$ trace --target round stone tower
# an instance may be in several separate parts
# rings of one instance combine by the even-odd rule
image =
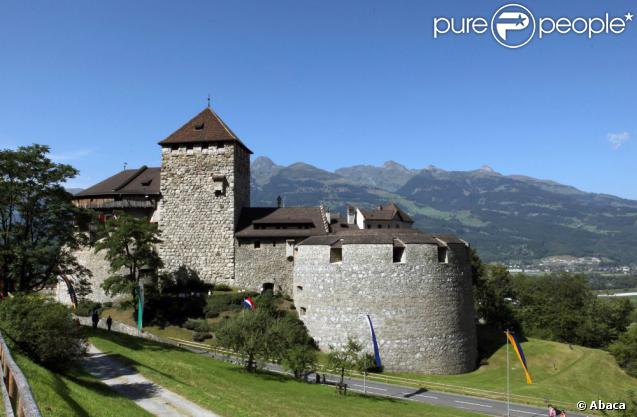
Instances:
[[[242,208],[250,205],[250,151],[210,108],[206,108],[174,133],[159,143],[162,147],[161,192],[159,227],[162,233],[162,242],[158,248],[167,271],[183,269],[196,273],[200,278],[209,282],[225,282],[231,284],[235,276],[235,244],[234,233]]]
[[[330,236],[311,237],[301,243],[295,256],[294,275],[294,299],[299,315],[322,350],[344,345],[350,337],[357,340],[370,352],[372,347],[368,325],[363,315],[370,314],[378,340],[381,359],[386,370],[420,372],[434,374],[451,374],[467,372],[475,369],[477,357],[476,330],[469,251],[466,242],[451,236],[431,236],[415,230],[385,230],[376,232],[361,230],[360,233],[349,232]]]

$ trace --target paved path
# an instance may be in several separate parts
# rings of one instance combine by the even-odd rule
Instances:
[[[184,398],[153,383],[142,376],[133,369],[123,365],[115,358],[102,352],[92,345],[89,345],[88,356],[83,363],[84,368],[91,374],[123,396],[132,400],[139,406],[155,416],[164,417],[219,417],[218,415],[204,409]]]

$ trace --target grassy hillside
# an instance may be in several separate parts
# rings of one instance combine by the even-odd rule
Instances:
[[[535,397],[541,403],[544,399],[554,402],[562,401],[572,410],[576,401],[583,400],[603,399],[607,401],[625,399],[627,390],[637,391],[637,379],[631,377],[618,367],[613,357],[605,351],[575,346],[571,349],[568,345],[535,339],[531,339],[521,345],[525,352],[529,368],[534,380],[533,385],[527,385],[520,365],[513,351],[510,351],[511,377],[511,394]],[[506,393],[506,346],[503,346],[488,359],[487,363],[472,373],[449,376],[426,376],[411,374],[391,374],[398,376],[419,380],[426,387],[428,383],[440,383],[455,386],[469,387]],[[431,385],[431,389],[440,389],[436,386]]]
[[[242,417],[295,417],[299,416],[314,417],[322,416],[381,417],[387,416],[416,417],[477,417],[477,414],[400,400],[366,397],[353,394],[343,397],[337,395],[333,387],[298,382],[288,377],[266,373],[249,374],[241,368],[194,353],[119,334],[109,334],[103,331],[91,332],[90,342],[105,352],[118,354],[147,378],[166,387],[203,406],[225,416]]]
[[[150,417],[151,415],[139,407],[133,402],[119,395],[90,375],[78,369],[70,369],[62,375],[50,371],[36,364],[23,355],[15,354],[15,359],[25,375],[30,385],[43,417]]]

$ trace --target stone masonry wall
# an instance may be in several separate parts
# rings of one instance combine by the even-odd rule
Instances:
[[[281,292],[285,294],[292,295],[292,288],[293,260],[286,257],[286,240],[271,241],[261,240],[259,248],[254,248],[254,243],[251,241],[244,241],[239,243],[236,247],[236,287],[253,291],[261,291],[264,283],[273,283],[275,292]]]
[[[162,148],[161,190],[162,196],[160,226],[163,241],[159,248],[166,270],[173,271],[183,267],[194,270],[204,281],[233,283],[235,272],[234,231],[241,207],[236,205],[249,203],[249,156],[243,149],[237,150],[235,144],[227,142],[219,145],[212,144],[208,147],[194,146],[190,149],[184,145],[174,150],[169,147]],[[214,177],[225,176],[224,192],[216,195]]]
[[[463,244],[450,245],[447,263],[438,263],[436,244],[407,244],[404,263],[392,263],[392,245],[370,244],[343,245],[343,262],[330,264],[330,246],[300,245],[295,258],[294,275],[294,301],[301,318],[323,351],[331,346],[342,346],[350,336],[362,343],[371,352],[370,333],[363,314],[371,314],[378,339],[381,358],[386,369],[394,371],[411,371],[435,374],[453,374],[471,371],[476,367],[477,347],[470,264],[467,249]]]
[[[90,270],[93,276],[89,279],[91,285],[92,291],[86,298],[99,303],[117,301],[125,296],[119,295],[114,297],[107,295],[101,287],[101,284],[111,275],[109,262],[105,258],[105,252],[95,253],[93,248],[85,248],[74,251],[74,255],[76,256],[78,263]],[[54,297],[60,302],[70,306],[71,302],[67,287],[63,280],[59,280],[55,290]]]

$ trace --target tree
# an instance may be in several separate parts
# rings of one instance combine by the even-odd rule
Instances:
[[[119,213],[106,222],[101,233],[102,238],[95,243],[95,252],[106,251],[105,258],[109,261],[111,275],[103,282],[102,287],[107,294],[130,294],[135,296],[135,289],[139,287],[141,279],[146,277],[156,283],[158,271],[163,265],[155,246],[160,243],[159,232],[155,224],[150,223],[144,218],[136,218],[126,214]]]
[[[476,252],[472,249],[472,265],[476,310],[477,315],[488,324],[500,330],[511,329],[519,332],[522,331],[511,307],[511,303],[515,297],[512,282],[512,278],[507,268],[501,265],[483,265]]]
[[[9,292],[23,292],[38,291],[51,284],[56,283],[59,276],[66,276],[76,283],[85,281],[90,272],[77,263],[72,251],[87,241],[85,235],[77,232],[77,223],[87,221],[87,212],[75,207],[71,201],[72,196],[63,187],[63,183],[77,175],[78,171],[69,165],[53,163],[46,155],[50,151],[47,146],[34,144],[26,147],[20,147],[16,150],[0,150],[0,285],[4,296]]]
[[[633,325],[619,337],[617,341],[610,345],[609,349],[615,358],[620,367],[622,367],[631,376],[637,377],[637,325]]]
[[[340,384],[344,384],[344,375],[346,369],[364,371],[367,367],[368,354],[362,353],[362,345],[353,339],[349,338],[344,348],[338,349],[330,346],[330,352],[328,355],[328,367],[335,369],[340,370]]]
[[[283,313],[276,308],[275,298],[272,294],[266,293],[256,298],[256,311],[244,311],[225,322],[216,334],[217,340],[220,344],[240,354],[246,358],[245,366],[248,371],[252,372],[257,369],[257,361],[272,361],[280,363],[293,372],[296,378],[300,378],[308,372],[315,368],[317,360],[316,348],[304,325],[301,321],[287,313]]]
[[[258,309],[254,311],[249,311],[245,310],[234,318],[227,320],[216,334],[218,342],[223,346],[228,348],[240,354],[246,358],[245,367],[250,372],[254,372],[257,368],[257,360],[268,360],[272,354],[277,354],[277,347],[280,345],[276,339],[270,338],[273,334],[270,329],[272,318],[265,310]]]

